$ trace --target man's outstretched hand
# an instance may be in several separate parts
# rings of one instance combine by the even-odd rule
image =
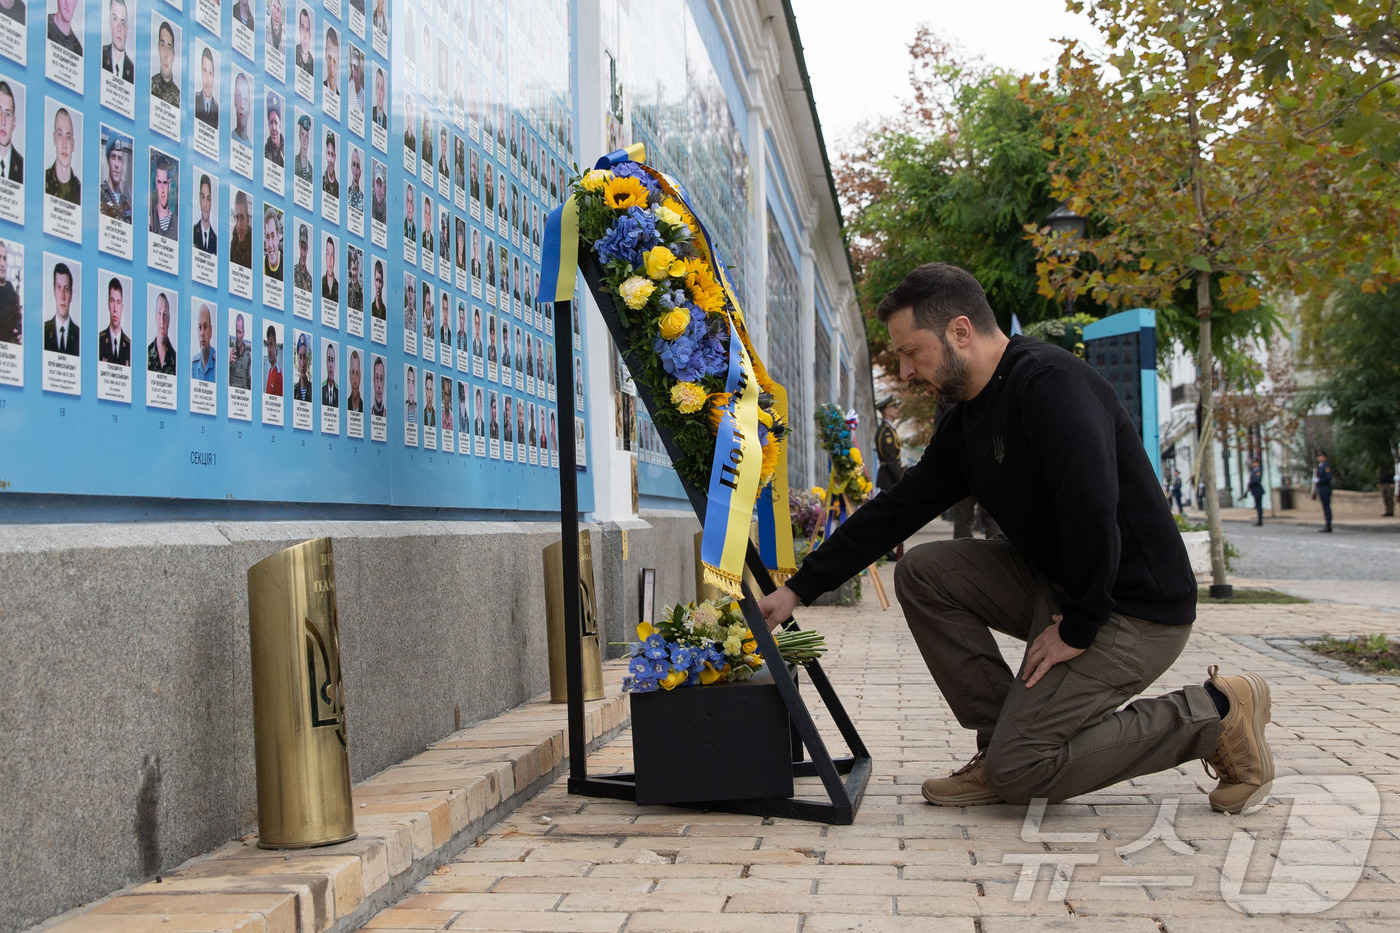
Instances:
[[[1059,633],[1059,625],[1063,617],[1057,614],[1052,617],[1052,624],[1043,631],[1031,645],[1027,652],[1021,673],[1021,678],[1026,681],[1026,688],[1033,687],[1054,665],[1077,657],[1087,650],[1071,647],[1063,641]]]
[[[770,631],[777,626],[788,620],[799,603],[797,595],[786,586],[780,586],[773,592],[759,599],[757,605]]]

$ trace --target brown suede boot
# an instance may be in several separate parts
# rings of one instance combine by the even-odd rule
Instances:
[[[1265,736],[1265,725],[1271,721],[1271,699],[1269,687],[1261,676],[1253,673],[1227,677],[1218,676],[1218,665],[1209,667],[1209,683],[1225,695],[1231,706],[1222,721],[1215,755],[1205,762],[1207,773],[1219,779],[1218,787],[1208,795],[1213,810],[1235,814],[1260,804],[1267,798],[1275,773],[1272,753]]]
[[[929,803],[941,806],[963,806],[1002,803],[1002,799],[989,788],[985,782],[983,769],[985,752],[983,748],[966,765],[943,778],[932,778],[925,781],[922,786],[923,797]]]

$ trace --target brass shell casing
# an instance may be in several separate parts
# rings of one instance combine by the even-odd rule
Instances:
[[[248,572],[249,611],[259,835],[258,846],[264,848],[304,848],[344,842],[355,837],[339,648],[332,545],[330,538],[319,538],[288,548],[257,563]]]
[[[562,542],[556,542],[544,548],[543,557],[545,580],[551,702],[567,703],[567,678],[563,600],[564,584]],[[590,533],[587,529],[579,533],[579,593],[582,619],[581,646],[583,696],[585,700],[599,700],[604,697]]]

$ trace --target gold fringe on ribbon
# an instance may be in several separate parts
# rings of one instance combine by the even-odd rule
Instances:
[[[720,568],[708,563],[703,563],[703,577],[706,584],[715,587],[737,599],[742,598],[742,577],[728,573]]]
[[[796,572],[796,567],[791,568],[777,569],[769,569],[769,575],[773,582],[778,586],[785,585],[788,581]]]

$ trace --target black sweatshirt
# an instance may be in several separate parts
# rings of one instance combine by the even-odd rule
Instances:
[[[1194,622],[1197,588],[1184,545],[1132,420],[1105,379],[1081,359],[1053,345],[1017,335],[1011,339],[990,381],[976,397],[954,406],[915,466],[894,486],[859,508],[803,565],[787,584],[805,604],[845,581],[961,499],[973,494],[1024,556],[1051,581],[1062,616],[1060,635],[1072,647],[1087,648],[1112,611],[1173,626]]]

